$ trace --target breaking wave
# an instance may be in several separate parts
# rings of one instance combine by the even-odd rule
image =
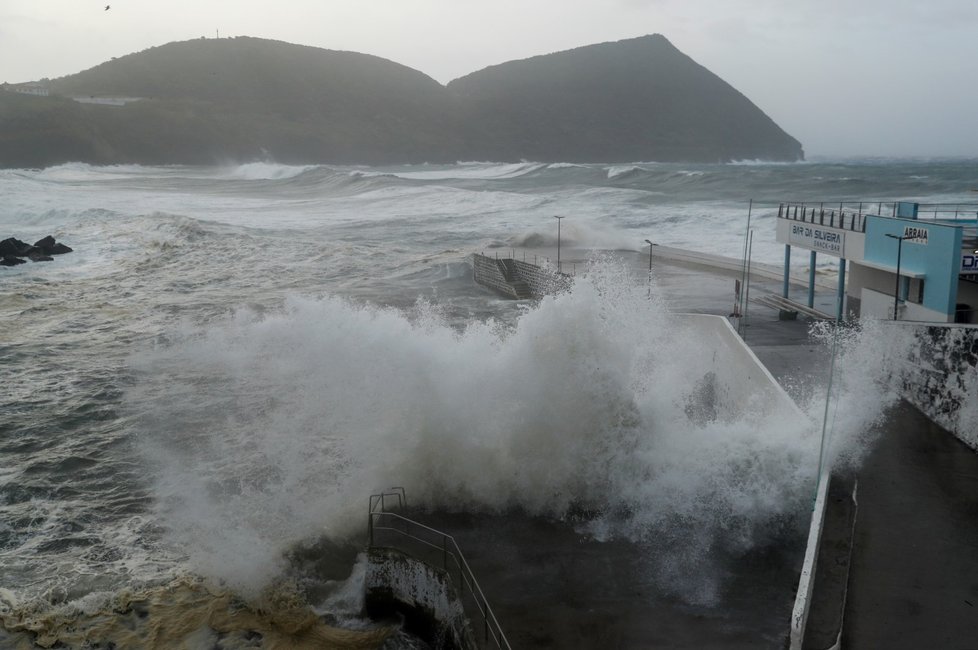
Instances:
[[[437,509],[502,512],[514,507],[536,515],[564,518],[582,508],[597,515],[586,526],[595,537],[652,541],[677,574],[701,574],[692,599],[713,599],[721,579],[707,560],[763,544],[799,524],[813,490],[819,448],[811,417],[751,410],[705,417],[693,405],[711,374],[715,352],[628,279],[624,268],[598,263],[568,293],[544,299],[509,329],[491,321],[453,329],[432,305],[419,303],[411,315],[329,297],[321,300],[291,298],[281,312],[263,316],[245,311],[209,329],[180,332],[170,345],[139,358],[140,378],[127,399],[139,413],[142,452],[153,469],[157,515],[172,547],[187,550],[194,570],[246,593],[256,593],[286,571],[285,551],[293,544],[325,534],[340,539],[362,533],[365,496],[392,483],[410,486],[413,501]],[[837,427],[844,430],[849,411],[842,409]],[[860,424],[870,410],[859,404]]]

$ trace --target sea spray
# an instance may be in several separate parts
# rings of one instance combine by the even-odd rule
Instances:
[[[827,354],[835,352],[836,359],[830,391],[815,392],[805,407],[811,417],[821,422],[824,413],[826,419],[827,455],[826,461],[832,469],[849,470],[858,468],[880,433],[879,427],[887,410],[900,396],[896,368],[912,343],[909,339],[895,337],[887,328],[887,323],[871,319],[864,319],[856,323],[837,324],[827,321],[813,323],[810,332],[811,339],[822,344]]]
[[[696,424],[686,411],[690,394],[708,371],[713,352],[683,331],[678,321],[628,277],[626,269],[607,262],[595,264],[569,293],[543,299],[509,330],[491,321],[454,329],[423,304],[412,315],[335,299],[291,298],[281,312],[259,315],[244,311],[211,328],[174,333],[174,342],[137,360],[140,376],[128,399],[140,408],[141,448],[153,471],[157,512],[172,545],[187,554],[195,570],[253,594],[285,570],[283,551],[298,541],[323,534],[342,537],[360,532],[366,494],[393,482],[409,486],[414,500],[433,508],[502,511],[516,506],[532,514],[561,517],[582,505],[601,515],[592,524],[593,534],[647,540],[666,531],[707,556],[716,543],[735,549],[748,548],[771,520],[797,513],[808,479],[805,458],[812,454],[805,421],[765,423],[749,412],[737,421],[719,419]]]

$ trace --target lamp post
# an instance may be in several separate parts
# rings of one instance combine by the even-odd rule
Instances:
[[[651,301],[652,293],[652,249],[653,243],[648,239],[643,240],[649,244],[649,264],[648,287],[648,296]]]
[[[899,299],[900,279],[900,271],[902,248],[902,242],[906,237],[886,233],[885,236],[898,241],[898,251],[896,269],[896,279],[894,299],[894,307],[893,320],[898,320],[898,311],[897,313]]]
[[[556,218],[558,222],[557,253],[557,259],[558,273],[562,272],[561,271],[560,250],[561,238],[560,236],[561,220],[565,217],[561,216],[554,216],[555,220]]]

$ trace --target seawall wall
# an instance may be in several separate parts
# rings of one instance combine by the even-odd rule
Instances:
[[[479,254],[473,254],[474,281],[510,297],[519,299],[549,295],[569,288],[573,281],[571,277],[557,272],[549,268],[510,258],[498,259]],[[510,278],[504,268],[508,269]]]
[[[473,269],[475,282],[513,298],[519,298],[512,284],[506,280],[500,267],[497,260],[480,254],[475,254],[473,257]]]
[[[725,317],[705,314],[681,314],[676,316],[682,328],[696,333],[696,340],[703,342],[699,350],[711,356],[711,372],[700,381],[699,392],[708,394],[713,401],[716,415],[722,419],[739,419],[747,412],[765,415],[789,410],[794,418],[802,415],[795,403],[744,342]]]
[[[907,359],[900,366],[898,379],[901,384],[904,397],[939,425],[946,429],[978,452],[978,378],[978,327],[897,323],[901,337],[909,336]]]
[[[365,579],[365,605],[369,616],[379,620],[395,614],[403,615],[406,629],[428,642],[431,646],[448,650],[472,650],[476,648],[463,608],[462,602],[446,573],[392,548],[373,548],[368,551],[368,561]]]
[[[571,277],[548,268],[517,260],[512,260],[515,270],[520,279],[526,282],[535,297],[552,294],[569,288],[573,282]]]

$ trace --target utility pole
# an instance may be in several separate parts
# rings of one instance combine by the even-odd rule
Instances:
[[[653,243],[648,239],[643,240],[649,244],[649,263],[648,286],[648,296],[651,300],[652,292],[652,249]]]
[[[558,273],[562,272],[561,271],[560,248],[561,246],[561,237],[560,233],[561,225],[561,220],[566,217],[554,215],[554,217],[558,222],[557,252],[557,259]]]

